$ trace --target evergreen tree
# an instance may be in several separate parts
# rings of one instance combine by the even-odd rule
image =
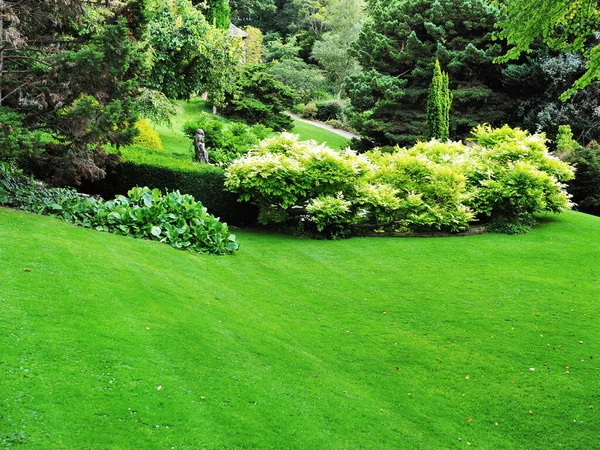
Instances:
[[[8,35],[13,40],[10,57],[3,60],[0,69],[0,81],[3,105],[17,113],[22,119],[23,126],[31,130],[40,130],[53,137],[41,145],[33,162],[45,177],[59,184],[78,184],[83,178],[96,179],[104,177],[104,165],[111,160],[102,150],[102,146],[109,143],[116,146],[130,144],[137,133],[134,125],[138,115],[135,100],[139,93],[141,80],[148,69],[146,46],[142,40],[145,30],[144,0],[131,0],[116,6],[97,7],[95,2],[61,0],[25,1],[9,4],[2,2],[2,10],[11,20],[11,31],[3,35],[4,40]]]
[[[229,29],[230,21],[230,14],[231,12],[228,4],[228,0],[208,0],[208,9],[206,13],[206,18],[208,22],[221,29]]]
[[[449,79],[448,74],[441,71],[439,60],[436,59],[433,73],[433,77],[430,85],[427,104],[427,139],[437,139],[441,141],[447,141],[449,137],[450,116],[449,115],[452,98],[449,88]]]
[[[436,59],[445,67],[451,78],[454,102],[451,126],[452,134],[459,138],[466,136],[472,127],[483,122],[499,125],[511,121],[519,99],[513,95],[518,86],[507,85],[503,73],[503,67],[494,63],[494,59],[503,53],[502,43],[492,39],[495,24],[500,18],[500,10],[483,0],[370,0],[367,11],[369,15],[351,51],[364,69],[363,73],[347,77],[346,91],[359,114],[354,125],[378,144],[394,144],[407,145],[425,137],[427,96],[432,68]]]

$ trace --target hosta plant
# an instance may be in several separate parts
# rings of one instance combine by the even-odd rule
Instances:
[[[239,248],[234,235],[230,233],[227,225],[208,213],[205,207],[191,196],[174,191],[163,195],[161,190],[137,187],[130,190],[127,196],[120,195],[109,201],[81,196],[73,189],[46,188],[44,185],[0,162],[0,203],[36,213],[52,215],[80,226],[127,236],[156,240],[180,249],[189,249],[197,252],[222,255],[231,253]]]

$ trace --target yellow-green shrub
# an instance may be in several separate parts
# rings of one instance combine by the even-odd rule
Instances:
[[[286,134],[262,141],[250,155],[233,162],[226,172],[226,187],[260,207],[262,223],[295,223],[301,226],[312,221],[318,230],[339,235],[340,228],[358,225],[393,231],[437,230],[455,232],[466,230],[473,222],[480,221],[490,224],[494,230],[511,233],[523,232],[534,223],[534,214],[545,212],[558,213],[571,206],[562,183],[573,177],[573,168],[548,153],[545,137],[506,127],[495,129],[482,125],[473,131],[473,144],[435,141],[420,143],[408,149],[395,148],[390,154],[376,150],[360,155],[350,151],[337,152],[314,142],[298,142],[298,136]]]
[[[144,147],[155,150],[162,150],[163,148],[161,140],[159,134],[153,129],[148,121],[144,119],[140,119],[136,124],[137,129],[139,130],[139,134],[134,139],[134,145],[138,145]]]

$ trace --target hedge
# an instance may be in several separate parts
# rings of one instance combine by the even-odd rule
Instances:
[[[106,199],[111,199],[118,195],[125,195],[132,187],[143,186],[171,191],[177,190],[185,194],[190,194],[207,208],[209,213],[231,224],[238,225],[250,225],[255,224],[258,212],[256,207],[246,202],[238,202],[238,196],[224,190],[224,170],[218,167],[203,165],[190,169],[161,167],[147,164],[141,164],[125,161],[113,169],[109,169],[105,178],[99,181],[82,185],[79,190],[89,194],[99,195]]]

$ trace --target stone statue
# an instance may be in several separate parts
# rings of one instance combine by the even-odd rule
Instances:
[[[198,162],[208,163],[209,161],[208,153],[205,147],[205,133],[203,129],[198,129],[194,137],[195,158]]]

